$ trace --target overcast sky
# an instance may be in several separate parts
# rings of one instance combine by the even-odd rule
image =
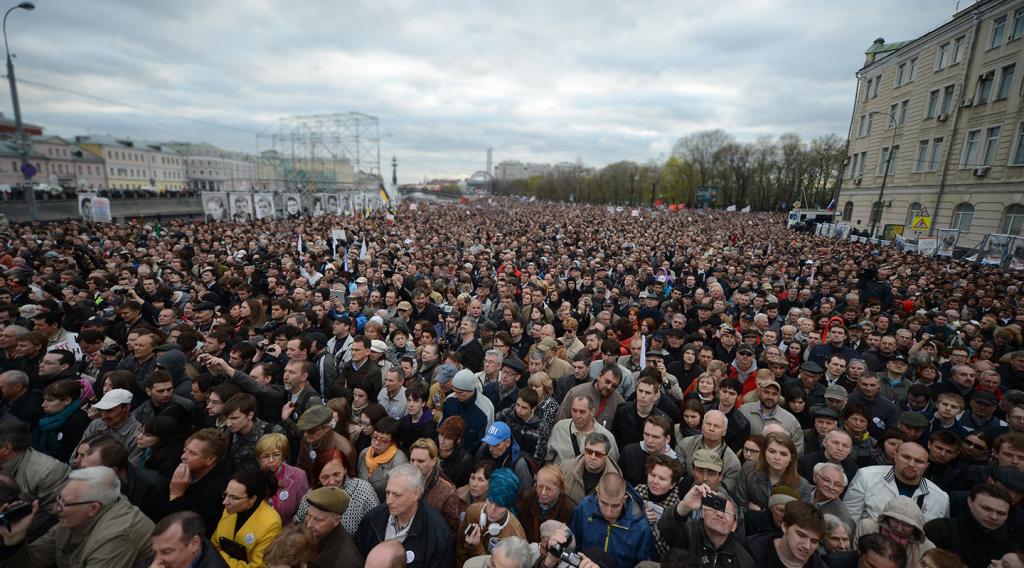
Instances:
[[[863,64],[863,52],[879,35],[889,41],[914,38],[949,20],[956,0],[763,1],[743,0],[642,2],[605,1],[444,1],[440,2],[324,0],[36,0],[36,11],[11,13],[7,33],[16,62],[23,116],[61,136],[87,133],[211,143],[233,150],[256,152],[258,135],[284,116],[356,111],[380,117],[382,168],[390,179],[390,155],[398,156],[401,183],[437,176],[464,177],[485,167],[486,148],[494,147],[494,163],[509,159],[545,162],[576,161],[598,166],[623,159],[643,161],[667,155],[677,138],[700,129],[721,128],[743,140],[793,131],[806,138],[847,132],[857,69]],[[11,117],[9,96],[1,96],[3,113]],[[29,81],[103,99],[31,85]]]

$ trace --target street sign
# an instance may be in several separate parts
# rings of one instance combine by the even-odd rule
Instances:
[[[931,216],[924,216],[918,215],[914,216],[911,224],[911,231],[926,231],[930,230],[931,224]]]
[[[31,164],[26,162],[21,165],[20,170],[23,175],[27,178],[32,178],[37,173],[37,169]]]

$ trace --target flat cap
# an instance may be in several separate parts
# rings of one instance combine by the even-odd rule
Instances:
[[[323,405],[316,405],[306,410],[301,416],[297,422],[298,429],[302,431],[306,431],[329,423],[333,418],[333,413],[331,409]]]
[[[322,510],[338,514],[343,514],[346,512],[350,502],[350,497],[344,489],[332,486],[324,486],[309,492],[307,498],[308,503]]]

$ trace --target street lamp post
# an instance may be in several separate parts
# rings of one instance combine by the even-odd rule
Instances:
[[[34,187],[31,182],[31,177],[35,174],[34,169],[29,162],[29,145],[25,135],[21,114],[13,62],[9,49],[6,31],[6,23],[8,15],[16,9],[22,9],[28,11],[34,10],[35,4],[26,1],[10,8],[4,14],[2,26],[6,55],[6,68],[9,81],[16,126],[16,143],[21,163],[20,170],[28,183],[24,183],[25,195],[32,221],[38,220],[38,215],[35,198]]]
[[[868,115],[880,114],[889,116],[893,126],[893,136],[890,144],[878,198],[876,202],[878,209],[877,215],[872,215],[872,219],[871,234],[872,238],[877,238],[876,229],[881,218],[884,207],[883,201],[887,178],[893,158],[896,138],[899,125],[894,113],[881,111],[872,111]],[[872,211],[876,208],[873,204]]]

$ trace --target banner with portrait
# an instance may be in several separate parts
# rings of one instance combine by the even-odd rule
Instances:
[[[255,216],[257,220],[269,219],[273,219],[275,215],[274,193],[257,193],[253,195]]]
[[[938,241],[935,237],[923,237],[918,239],[918,252],[922,255],[927,256],[931,256],[935,254]]]
[[[1008,252],[1010,242],[1013,237],[1009,235],[993,234],[986,235],[986,237],[981,249],[981,253],[979,256],[981,264],[986,265],[1001,265],[1003,262]]]
[[[311,212],[312,216],[317,217],[322,216],[329,212],[327,205],[328,193],[318,193],[313,195],[312,200],[312,207]]]
[[[938,242],[935,251],[935,256],[944,257],[952,257],[959,238],[959,229],[939,229],[938,234]]]
[[[1008,256],[1008,268],[1015,270],[1024,270],[1024,237],[1018,236],[1013,238]]]
[[[300,193],[284,193],[282,196],[282,201],[284,214],[282,215],[286,218],[298,218],[302,213],[302,201]]]
[[[346,193],[340,193],[336,195],[338,199],[337,204],[337,208],[334,214],[340,215],[344,215],[349,214],[350,210],[349,206],[350,194]]]
[[[77,193],[78,203],[78,210],[80,218],[84,221],[89,222],[94,221],[94,214],[93,209],[95,200],[99,195],[95,193]]]
[[[229,193],[230,212],[232,221],[236,223],[247,223],[253,221],[254,217],[254,209],[251,193]]]
[[[229,216],[228,198],[226,192],[201,192],[201,200],[203,209],[204,219],[209,222],[223,222],[228,220]]]

